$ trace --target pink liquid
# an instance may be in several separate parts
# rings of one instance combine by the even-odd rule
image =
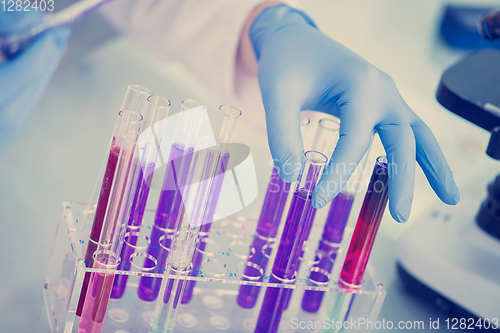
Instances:
[[[114,274],[97,273],[93,272],[91,275],[90,281],[78,330],[79,333],[97,333],[101,332],[105,317],[109,300],[113,285]],[[96,261],[94,264],[94,268],[105,268],[104,266],[100,266]]]
[[[114,138],[108,159],[104,175],[100,193],[97,205],[93,223],[85,256],[85,261],[92,263],[88,266],[91,267],[94,261],[93,255],[97,248],[97,246],[101,232],[108,203],[115,173],[118,162],[118,159],[120,151],[120,147],[116,146],[112,146],[115,140]],[[81,316],[89,282],[91,277],[91,273],[87,272],[84,277],[82,288],[76,312],[77,316]]]
[[[340,282],[347,287],[359,287],[362,283],[364,274],[375,239],[388,199],[388,182],[387,165],[382,165],[377,162],[372,175],[363,203],[353,235],[340,276]]]
[[[177,187],[185,185],[187,175],[192,155],[192,149],[186,152],[173,145],[172,146],[169,161],[161,192],[150,239],[151,243],[147,253],[157,259],[157,267],[164,270],[168,254],[168,249],[170,248],[172,231],[175,228],[177,219],[181,211],[182,203],[182,197],[181,192]],[[141,277],[139,284],[138,293],[139,298],[145,301],[154,301],[158,296],[162,282],[162,278],[145,277]],[[151,268],[154,263],[148,262],[144,268]],[[164,238],[160,245],[160,238]]]

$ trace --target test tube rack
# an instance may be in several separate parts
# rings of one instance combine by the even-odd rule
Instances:
[[[335,263],[335,270],[320,281],[310,281],[309,274],[317,259],[316,249],[322,233],[324,221],[316,221],[304,250],[301,265],[294,284],[282,284],[272,278],[270,271],[279,240],[269,240],[261,252],[251,248],[257,222],[254,218],[230,217],[213,222],[210,234],[200,239],[206,243],[201,267],[194,276],[186,276],[181,278],[197,281],[193,297],[189,303],[180,306],[176,320],[175,332],[253,332],[256,324],[266,287],[295,288],[289,307],[285,312],[280,323],[279,332],[323,332],[305,327],[308,322],[329,320],[333,297],[343,293],[355,294],[346,319],[376,321],[386,293],[370,263],[367,268],[362,286],[356,290],[345,290],[338,285],[338,268],[342,266],[341,262]],[[43,292],[51,333],[77,333],[79,321],[76,311],[85,272],[101,272],[88,266],[84,259],[88,240],[88,221],[92,219],[96,209],[85,204],[63,202]],[[140,276],[167,278],[162,265],[155,262],[156,258],[146,255],[155,211],[147,210],[140,228],[134,235],[139,239],[130,260],[132,264],[129,270],[108,271],[104,273],[129,274],[126,292],[120,299],[110,299],[103,328],[104,333],[145,333],[149,331],[157,301],[145,302],[138,298],[137,289]],[[250,310],[237,305],[236,299],[242,284],[261,286],[257,304]],[[309,313],[300,309],[304,290],[316,290],[325,292],[321,307],[317,313]],[[253,253],[264,253],[269,256],[269,263],[266,271],[254,267],[256,274],[243,277],[249,256]],[[146,259],[156,263],[152,269],[143,269]],[[347,226],[344,239],[349,240],[353,230]],[[342,243],[341,252],[346,252],[347,241]],[[371,332],[364,328],[351,332]]]

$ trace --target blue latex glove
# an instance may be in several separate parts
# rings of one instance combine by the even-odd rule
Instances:
[[[291,182],[297,180],[297,174],[290,171],[302,162],[303,151],[298,117],[301,110],[316,110],[332,114],[340,118],[340,138],[328,166],[313,194],[313,205],[317,208],[323,207],[337,195],[349,177],[350,166],[357,165],[367,150],[373,129],[377,129],[387,154],[389,166],[389,208],[394,219],[403,223],[409,217],[413,195],[415,174],[415,159],[419,163],[432,187],[441,200],[448,204],[456,204],[459,199],[459,192],[450,169],[434,136],[425,123],[409,108],[400,95],[392,79],[357,55],[319,31],[310,18],[302,12],[284,5],[265,8],[254,21],[249,33],[258,61],[258,78],[266,114],[268,138],[271,152],[282,179]],[[330,172],[326,170],[335,170],[338,163],[343,163],[348,167],[339,169],[341,173]]]
[[[58,65],[60,58],[65,51],[67,40],[70,34],[70,29],[65,27],[53,30],[37,40],[21,54],[15,58],[0,64],[0,149],[4,146],[19,133],[43,93]],[[7,35],[14,32],[23,30],[33,25],[40,23],[42,19],[42,13],[38,11],[22,12],[12,12],[0,11],[0,35]]]

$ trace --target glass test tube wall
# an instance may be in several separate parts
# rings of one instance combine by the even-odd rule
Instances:
[[[221,156],[220,145],[213,138],[201,137],[197,144],[185,185],[182,190],[183,207],[176,224],[169,256],[167,263],[167,270],[161,286],[160,295],[164,296],[157,299],[154,316],[150,331],[156,333],[172,332],[174,328],[176,315],[186,284],[185,278],[191,270],[193,257],[201,228],[204,221],[212,189],[215,184],[215,177]]]
[[[279,243],[278,250],[272,270],[272,278],[279,283],[291,284],[295,281],[298,262],[305,240],[306,234],[302,231],[307,230],[312,221],[312,216],[315,210],[311,203],[312,194],[318,180],[322,173],[327,161],[327,157],[319,152],[313,151],[309,151],[304,154],[305,160],[305,164],[296,187],[288,213],[285,226]],[[274,287],[268,287],[266,291],[258,319],[255,333],[270,332],[277,332],[279,324],[290,289]]]
[[[355,228],[340,275],[339,282],[340,287],[347,289],[358,289],[362,284],[364,274],[375,239],[388,199],[388,171],[387,160],[385,156],[377,157],[377,159]],[[333,320],[342,322],[348,318],[350,308],[354,301],[355,296],[351,293],[337,293],[334,297],[330,313]]]
[[[132,166],[136,142],[142,118],[141,114],[134,111],[122,110],[120,114],[119,121],[125,120],[125,125],[115,138],[113,145],[118,149],[116,173],[113,178],[109,196],[109,204],[106,211],[96,251],[92,254],[94,260],[92,268],[104,270],[101,272],[94,272],[90,273],[84,300],[80,323],[78,330],[81,333],[101,333],[114,279],[114,274],[105,271],[110,270],[115,270],[119,264],[121,249],[131,207],[131,193],[134,193],[137,181]]]
[[[142,120],[142,116],[139,121],[140,114],[149,96],[150,92],[147,88],[132,85],[128,87],[121,109],[114,128],[102,182],[100,189],[95,212],[90,232],[87,248],[85,254],[85,262],[91,267],[94,261],[94,253],[97,249],[98,244],[106,214],[110,197],[116,176],[115,174],[118,168],[119,162],[122,163],[119,155],[124,153],[122,145],[127,132],[139,131]],[[76,316],[81,316],[86,293],[91,274],[87,272],[84,277],[82,288],[76,312]]]
[[[339,137],[340,122],[336,119],[332,119],[324,118],[319,121],[318,125],[312,145],[312,150],[320,152],[324,154],[329,160],[337,144]],[[315,216],[316,210],[314,210],[311,218],[313,222],[312,222],[304,232],[306,236],[305,237],[306,243],[309,238],[312,228]],[[285,309],[287,309],[294,290],[290,289],[287,300],[285,302]],[[297,275],[300,269],[301,261],[304,260],[304,248],[301,253],[300,260],[297,266]],[[320,258],[315,258],[314,262],[316,262]],[[309,177],[313,175],[308,175]]]
[[[273,167],[268,187],[261,212],[258,221],[256,233],[251,247],[255,249],[255,253],[251,251],[243,274],[245,280],[249,280],[262,282],[265,274],[260,273],[266,271],[271,249],[268,243],[273,241],[277,234],[289,192],[291,184],[283,181],[280,177],[275,167]],[[253,285],[241,285],[237,299],[237,303],[244,308],[252,308],[255,306],[261,287]],[[300,115],[300,125],[301,135],[304,141],[307,129],[309,129],[310,121],[305,115]]]
[[[241,110],[229,105],[221,105],[218,110],[215,130],[214,134],[216,142],[220,145],[220,157],[217,163],[217,169],[214,178],[213,184],[211,188],[206,210],[200,232],[200,238],[193,259],[193,267],[188,276],[196,276],[195,272],[199,270],[203,260],[203,254],[205,250],[206,244],[205,240],[209,235],[211,227],[224,179],[224,176],[231,159],[230,152],[230,148],[235,139],[242,113]],[[191,300],[196,281],[188,281],[182,298],[182,304],[186,304]]]
[[[144,129],[140,135],[137,149],[138,154],[134,160],[133,168],[138,174],[136,187],[129,219],[127,231],[125,235],[123,248],[120,257],[120,263],[119,270],[129,271],[132,264],[130,258],[135,252],[141,226],[147,202],[152,179],[159,154],[159,149],[164,131],[164,125],[166,124],[163,120],[168,117],[170,106],[170,100],[157,96],[150,96],[143,115],[144,119]],[[111,298],[121,298],[125,291],[128,275],[122,274],[115,277],[111,294]]]
[[[358,186],[367,162],[369,153],[371,146],[371,142],[364,156],[342,190],[333,200],[330,206],[321,238],[316,253],[315,263],[310,269],[310,274],[308,280],[308,284],[312,286],[322,286],[326,284],[330,281],[332,271],[337,259],[346,227],[354,201]],[[324,295],[324,291],[306,290],[302,300],[302,309],[307,312],[314,313],[318,311],[321,305]],[[326,172],[336,172],[336,170],[331,169]],[[333,169],[333,166],[328,167]]]
[[[163,267],[167,259],[170,249],[174,228],[182,207],[182,195],[179,189],[178,185],[184,183],[191,163],[191,159],[193,155],[195,140],[199,133],[202,118],[198,112],[187,112],[187,110],[194,110],[205,111],[205,106],[198,102],[191,100],[184,100],[181,104],[181,111],[178,116],[179,117],[174,136],[174,141],[170,149],[170,154],[167,161],[167,166],[158,203],[150,238],[150,244],[147,255],[156,258],[159,267]],[[153,277],[146,277],[142,276],[139,282],[138,294],[139,298],[145,301],[152,301],[157,298],[161,287],[162,279]],[[154,267],[154,262],[149,261],[145,263],[145,270]]]

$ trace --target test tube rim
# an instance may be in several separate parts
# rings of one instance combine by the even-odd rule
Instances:
[[[189,110],[197,107],[204,106],[206,105],[196,100],[192,99],[185,99],[181,101],[181,111]],[[188,103],[192,103],[197,105],[196,106],[188,107],[187,106]]]
[[[388,165],[387,166],[387,162],[388,164],[387,157],[384,155],[377,157],[376,161],[376,165],[383,168],[387,169]]]
[[[164,105],[158,105],[156,102],[155,107],[163,107],[161,108],[170,107],[171,105],[171,103],[169,99],[158,95],[150,95],[147,99],[148,102],[151,103],[152,103],[152,98],[157,98],[155,99],[164,101],[168,102]]]
[[[140,113],[136,111],[128,109],[123,109],[119,111],[120,120],[121,119],[131,124],[140,123],[142,120],[143,122],[143,115]],[[138,116],[137,120],[133,119],[127,119],[126,116],[128,114],[136,116]]]
[[[309,150],[304,153],[304,157],[307,161],[309,164],[314,165],[320,165],[318,166],[324,165],[326,164],[328,160],[327,156],[322,153],[318,151],[313,150]],[[312,155],[319,158],[322,158],[322,161],[318,161],[316,160],[311,156],[309,155]]]
[[[130,85],[128,85],[127,90],[127,91],[133,89],[135,92],[140,93],[144,92],[145,93],[151,94],[151,90],[146,87],[140,85],[134,84]]]
[[[224,104],[219,106],[219,111],[225,116],[229,118],[238,118],[242,115],[242,111],[239,109],[231,105],[227,104]],[[231,114],[225,111],[227,109],[237,111],[233,114]]]
[[[300,126],[308,126],[310,124],[311,120],[306,115],[300,114],[299,119]]]
[[[325,130],[333,132],[338,132],[340,129],[340,121],[339,121],[335,119],[327,118],[323,118],[319,120],[318,126]],[[332,127],[327,127],[327,123],[328,125],[329,123],[333,123]]]

